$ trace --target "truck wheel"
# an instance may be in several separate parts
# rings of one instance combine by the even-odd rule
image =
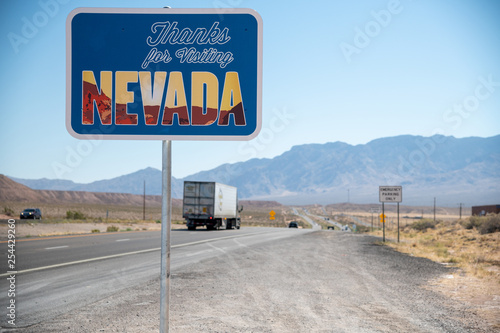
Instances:
[[[188,226],[188,230],[196,230],[196,226]]]

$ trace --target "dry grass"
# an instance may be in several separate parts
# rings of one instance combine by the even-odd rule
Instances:
[[[4,206],[13,211],[13,218],[18,219],[21,211],[26,208],[30,207],[41,208],[43,219],[36,223],[113,223],[118,224],[143,222],[152,223],[161,220],[161,206],[157,205],[153,206],[146,206],[145,219],[143,219],[143,206],[119,205],[77,204],[49,204],[0,202],[0,209],[4,210]],[[259,206],[259,204],[254,202],[253,204],[245,204],[244,209],[241,213],[242,226],[287,227],[289,221],[294,220],[295,216],[291,214],[291,209],[285,206],[279,204],[267,206]],[[174,203],[172,207],[172,224],[185,224],[182,214],[182,208],[180,204]],[[67,211],[82,213],[85,218],[74,219],[68,218]],[[272,209],[275,213],[275,219],[271,221],[269,213]],[[304,222],[302,222],[305,228],[309,225]]]
[[[0,207],[10,207],[15,213],[13,218],[19,218],[19,213],[26,208],[41,208],[43,219],[61,219],[66,218],[67,211],[77,211],[82,213],[90,220],[94,219],[97,220],[113,219],[124,220],[143,220],[143,206],[119,205],[80,204],[62,204],[58,203],[50,204],[26,203],[13,203],[7,202],[5,203],[0,203]],[[161,206],[146,206],[146,220],[154,220],[161,219]],[[173,206],[172,218],[181,219],[181,207]]]
[[[424,257],[434,261],[458,267],[475,276],[481,278],[490,278],[495,280],[500,284],[500,232],[481,235],[477,229],[465,229],[462,225],[464,221],[459,221],[437,222],[433,228],[432,220],[422,220],[406,226],[400,230],[400,243],[394,242],[397,238],[397,229],[386,229],[386,237],[391,240],[387,244],[399,251],[410,254],[414,256]],[[381,231],[379,230],[374,233],[381,236]],[[429,228],[422,228],[427,222]]]
[[[386,233],[387,245],[401,252],[414,256],[423,257],[447,265],[460,268],[452,274],[430,282],[430,287],[460,302],[464,302],[470,305],[472,309],[486,320],[492,328],[496,329],[500,328],[500,319],[498,315],[500,311],[500,232],[481,234],[477,227],[468,230],[470,217],[461,220],[438,222],[432,227],[434,221],[429,219],[412,223],[400,229],[400,243],[397,243],[397,228],[387,228]],[[382,231],[378,230],[373,233],[381,237]],[[427,222],[430,227],[422,228]]]

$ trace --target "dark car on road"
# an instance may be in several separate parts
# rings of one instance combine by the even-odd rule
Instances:
[[[292,221],[290,222],[288,227],[291,228],[298,228],[298,223],[296,221]]]
[[[40,209],[36,208],[28,208],[30,209],[25,209],[24,211],[20,213],[20,219],[40,219],[42,218],[42,214]]]

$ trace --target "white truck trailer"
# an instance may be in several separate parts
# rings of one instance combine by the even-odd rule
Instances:
[[[243,208],[238,208],[237,188],[215,182],[189,181],[184,181],[183,208],[183,216],[186,220],[186,224],[189,230],[194,230],[199,226],[205,226],[208,230],[219,229],[225,229],[240,228],[241,220],[239,214]]]

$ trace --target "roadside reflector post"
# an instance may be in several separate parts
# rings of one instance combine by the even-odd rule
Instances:
[[[162,207],[161,230],[161,253],[160,296],[160,333],[169,333],[169,316],[170,294],[170,262],[171,240],[171,140],[162,140]]]

